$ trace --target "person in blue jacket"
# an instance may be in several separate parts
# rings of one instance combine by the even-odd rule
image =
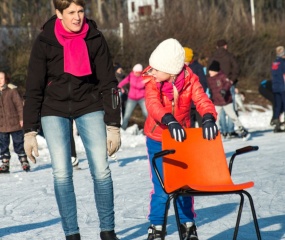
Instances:
[[[203,67],[198,61],[196,58],[192,49],[187,47],[184,47],[185,54],[185,58],[184,62],[187,66],[191,67],[190,68],[193,72],[195,74],[199,77],[199,80],[203,88],[203,89],[205,93],[208,87],[207,80]],[[191,128],[195,128],[196,122],[197,122],[199,127],[202,127],[202,118],[196,109],[196,107],[193,102],[191,105],[190,117],[191,121]]]
[[[273,91],[275,107],[273,111],[273,124],[275,124],[274,132],[280,132],[282,131],[280,127],[280,115],[285,109],[285,85],[284,81],[285,73],[285,50],[283,46],[278,46],[276,49],[276,58],[273,62],[271,66],[272,86],[272,91]]]

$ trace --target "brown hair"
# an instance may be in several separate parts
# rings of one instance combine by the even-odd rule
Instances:
[[[10,78],[6,72],[4,71],[0,71],[0,73],[3,73],[4,74],[5,84],[11,83],[10,82]]]
[[[62,11],[69,7],[71,3],[75,3],[75,4],[83,7],[84,9],[85,5],[85,0],[53,0],[53,2],[55,9],[57,9],[60,13],[64,12]]]

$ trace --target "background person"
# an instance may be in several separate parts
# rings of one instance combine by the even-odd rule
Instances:
[[[250,137],[250,133],[244,128],[239,120],[237,115],[233,108],[233,104],[232,95],[230,91],[232,83],[222,71],[221,71],[219,62],[213,61],[209,68],[208,86],[209,86],[211,93],[211,98],[215,106],[217,113],[218,113],[217,124],[220,130],[219,121],[219,115],[222,110],[226,111],[225,112],[238,128],[240,135],[244,140],[248,140]],[[221,130],[220,131],[225,137],[227,134]]]
[[[126,105],[128,97],[129,88],[129,84],[125,85],[124,84],[123,91],[120,92],[121,108],[122,117],[124,117]],[[115,75],[119,83],[125,78],[125,74],[123,69],[121,65],[118,63],[114,63],[114,67]]]
[[[9,80],[5,72],[0,71],[0,128],[0,159],[2,163],[0,167],[0,173],[9,173],[10,165],[10,161],[11,157],[9,149],[10,141],[10,136],[12,137],[14,150],[17,155],[22,167],[23,171],[29,171],[30,167],[24,148],[24,137],[22,129],[23,125],[23,101],[18,92],[16,88],[12,86],[13,89],[9,88]]]
[[[193,73],[197,75],[202,86],[204,91],[206,92],[208,87],[207,85],[207,81],[205,73],[202,65],[198,62],[197,58],[195,59],[194,53],[192,49],[187,47],[184,47],[185,54],[185,58],[184,63],[188,66],[189,66]],[[196,107],[192,101],[190,115],[191,124],[191,128],[195,128],[195,127],[197,121],[199,127],[202,127],[202,118],[198,112],[197,113]]]
[[[272,85],[272,89],[274,97],[274,101],[275,105],[273,115],[273,124],[275,125],[274,132],[282,132],[281,128],[280,127],[280,116],[285,110],[285,85],[284,81],[285,73],[285,50],[283,46],[278,46],[276,49],[276,58],[274,62],[272,63],[271,67]]]
[[[238,81],[238,77],[240,72],[240,68],[238,63],[234,55],[228,51],[228,44],[226,40],[225,39],[221,39],[216,42],[216,49],[214,53],[212,55],[208,62],[209,66],[214,60],[218,62],[219,62],[221,70],[232,83],[232,85],[230,91],[232,95],[233,105],[234,108],[235,106],[235,101],[234,103],[235,97],[234,98],[235,92],[235,87]],[[222,109],[219,114],[219,119],[221,128],[226,132],[227,132],[229,138],[238,137],[240,136],[235,132],[234,125],[230,117],[227,117],[225,111]],[[236,111],[236,109],[233,110]]]
[[[141,109],[144,116],[145,118],[147,115],[147,111],[145,105],[145,85],[143,81],[142,80],[142,76],[141,76],[143,68],[144,67],[140,64],[136,64],[133,68],[131,73],[124,78],[118,85],[119,89],[120,87],[123,94],[125,90],[123,87],[127,84],[131,85],[130,86],[129,92],[128,94],[128,98],[125,109],[125,113],[123,118],[122,129],[126,130],[128,123],[133,111],[138,103]]]
[[[265,79],[261,81],[258,87],[258,90],[261,95],[266,99],[271,102],[272,108],[272,112],[274,113],[275,106],[274,99],[274,95],[272,89],[272,81],[270,80]],[[273,114],[272,117],[270,121],[270,125],[273,125]]]

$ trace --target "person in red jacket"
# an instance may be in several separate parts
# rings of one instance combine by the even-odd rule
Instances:
[[[186,136],[184,128],[190,128],[190,108],[192,100],[196,106],[197,110],[202,117],[203,137],[209,140],[214,139],[218,133],[218,129],[215,123],[217,115],[213,104],[204,91],[197,76],[192,71],[189,67],[184,64],[185,51],[179,42],[175,39],[170,38],[160,43],[152,53],[149,59],[149,65],[143,72],[143,78],[146,85],[145,96],[146,106],[148,113],[144,128],[144,132],[146,136],[146,144],[150,162],[155,153],[162,150],[162,131],[167,128],[175,140],[181,142],[190,136]],[[150,212],[148,218],[151,224],[148,230],[148,240],[155,239],[163,239],[166,233],[162,231],[162,226],[164,219],[164,212],[165,206],[168,196],[163,190],[151,164],[150,163],[151,174],[151,178],[153,185],[153,190],[151,191]],[[181,228],[183,232],[183,239],[198,239],[194,219],[195,216],[192,197],[182,197],[179,201],[184,204],[178,204],[180,214]],[[158,168],[161,173],[162,167],[162,158],[158,162]]]

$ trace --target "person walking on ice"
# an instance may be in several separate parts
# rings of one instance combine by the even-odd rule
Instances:
[[[164,211],[168,196],[163,190],[155,173],[151,161],[155,153],[162,151],[162,130],[168,129],[172,137],[177,141],[183,141],[192,136],[186,136],[184,128],[190,128],[190,117],[191,103],[193,101],[199,114],[202,116],[202,120],[203,138],[210,140],[215,139],[218,133],[218,129],[215,123],[217,114],[213,104],[204,91],[199,79],[188,66],[184,64],[185,53],[183,47],[176,39],[170,38],[160,43],[152,53],[149,59],[149,65],[143,72],[143,78],[146,85],[146,90],[145,97],[148,114],[145,124],[144,130],[151,173],[151,179],[153,186],[150,197],[150,211],[148,217],[150,224],[147,239],[149,240],[165,238],[166,232],[162,232],[162,227],[164,220]],[[196,227],[194,219],[196,215],[194,211],[194,197],[185,196],[178,199],[181,204],[178,204],[180,221],[182,222],[181,228],[183,233],[183,239],[188,240],[198,240]],[[158,170],[162,172],[162,159],[158,159]]]
[[[100,227],[100,240],[118,240],[115,232],[114,203],[113,183],[107,155],[112,156],[119,148],[121,143],[120,134],[120,112],[119,97],[117,88],[118,82],[115,76],[112,61],[106,40],[94,21],[86,18],[84,12],[85,0],[53,0],[56,11],[56,15],[50,18],[44,25],[40,34],[34,42],[29,62],[25,96],[24,113],[25,149],[28,157],[35,163],[38,153],[36,136],[41,123],[50,154],[53,173],[55,195],[61,219],[62,226],[66,240],[81,240],[80,230],[78,225],[76,199],[73,180],[73,169],[71,159],[71,126],[74,120],[78,131],[85,149],[93,184],[94,199],[96,204]],[[98,239],[95,235],[93,239]]]

